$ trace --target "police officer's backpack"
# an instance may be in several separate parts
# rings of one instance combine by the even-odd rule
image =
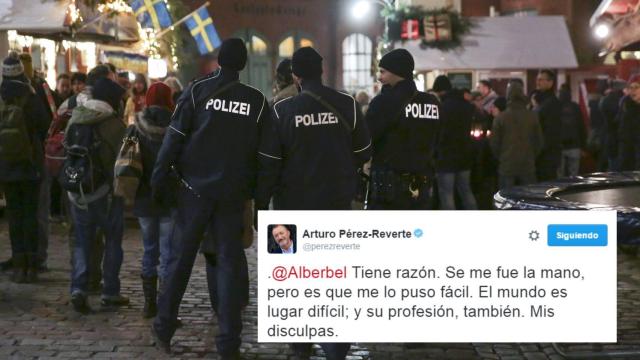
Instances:
[[[20,98],[8,104],[0,99],[0,159],[9,163],[15,163],[27,161],[32,163],[33,159],[33,150],[28,128],[26,122],[26,116],[23,108],[27,98]]]
[[[78,194],[82,196],[93,193],[107,182],[107,176],[101,163],[99,155],[99,149],[101,141],[95,129],[95,125],[81,124],[70,124],[66,132],[64,143],[66,157],[59,178],[60,186],[67,191]]]

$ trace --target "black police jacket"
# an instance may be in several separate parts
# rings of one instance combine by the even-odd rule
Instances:
[[[257,155],[259,136],[259,127],[269,116],[269,110],[266,98],[259,90],[238,82],[239,73],[223,68],[202,79],[196,81],[183,92],[166,133],[158,155],[151,181],[153,187],[161,188],[167,183],[173,164],[184,181],[197,195],[215,200],[243,200],[252,198],[257,170]]]
[[[417,91],[415,83],[411,80],[403,80],[393,87],[385,86],[380,94],[371,101],[366,116],[366,122],[371,132],[373,145],[372,169],[383,168],[402,174],[407,173],[426,175],[432,175],[434,170],[434,156],[437,144],[437,139],[440,123],[440,105],[438,99],[430,94]]]
[[[278,102],[273,107],[270,126],[264,128],[261,139],[259,156],[260,166],[256,196],[256,207],[265,209],[273,195],[276,209],[315,209],[319,210],[342,209],[349,205],[355,194],[357,177],[357,168],[369,159],[371,146],[370,137],[360,109],[353,97],[324,86],[319,80],[304,80],[302,88],[302,93]],[[315,98],[304,92],[312,92],[335,109],[330,109]]]

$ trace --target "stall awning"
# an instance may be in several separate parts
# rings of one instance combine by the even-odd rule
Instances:
[[[0,0],[0,30],[17,30],[50,33],[61,32],[67,30],[64,25],[67,5],[66,2],[57,1],[27,0]]]
[[[469,33],[463,37],[462,46],[457,49],[445,51],[432,48],[421,48],[421,41],[417,40],[395,43],[396,48],[403,47],[410,51],[415,60],[415,69],[421,71],[438,70],[517,70],[546,68],[557,69],[577,68],[578,64],[566,23],[562,16],[530,16],[528,17],[478,17],[470,18],[474,25]]]
[[[100,14],[94,9],[84,5],[78,4],[84,23],[78,26],[78,30],[72,32],[71,28],[65,26],[67,2],[55,0],[0,0],[0,30],[16,30],[23,34],[46,37],[57,39],[66,39],[80,41],[90,41],[106,43],[130,43],[139,41],[138,26],[136,19],[132,14],[120,14],[116,16],[111,16]]]

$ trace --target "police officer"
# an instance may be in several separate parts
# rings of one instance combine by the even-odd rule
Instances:
[[[216,281],[207,281],[218,288],[210,290],[220,329],[216,338],[217,349],[222,359],[239,359],[240,336],[242,328],[241,315],[247,284],[241,279],[246,272],[242,241],[244,204],[254,191],[260,126],[269,116],[269,108],[264,95],[258,90],[239,82],[239,73],[246,65],[247,53],[244,42],[239,39],[228,39],[222,43],[218,59],[221,69],[204,78],[194,82],[182,95],[160,150],[152,178],[153,197],[157,201],[165,203],[173,168],[183,186],[178,190],[176,223],[179,240],[178,253],[158,302],[158,314],[152,326],[152,332],[157,348],[170,353],[170,341],[175,332],[177,315],[204,232],[209,229],[216,240],[216,271],[206,273],[217,276]]]
[[[275,210],[349,210],[355,191],[357,176],[357,168],[369,159],[371,146],[370,137],[359,107],[353,98],[323,85],[321,81],[322,69],[322,58],[312,47],[304,47],[295,52],[292,59],[292,71],[296,82],[301,89],[300,94],[274,103],[270,125],[263,130],[259,151],[260,170],[255,202],[258,209],[267,209],[272,196]],[[349,343],[323,343],[323,347],[328,359],[344,359],[349,349]],[[309,359],[311,344],[292,344],[299,359]]]
[[[430,202],[431,185],[434,175],[433,163],[440,118],[440,109],[439,102],[435,96],[418,91],[413,80],[414,61],[412,56],[406,49],[395,49],[383,56],[379,63],[379,80],[383,85],[382,92],[372,100],[366,115],[366,122],[371,132],[373,144],[373,152],[371,172],[371,208],[382,210],[397,210],[428,209]]]

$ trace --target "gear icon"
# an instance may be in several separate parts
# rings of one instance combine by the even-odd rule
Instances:
[[[540,235],[538,231],[534,230],[533,229],[530,233],[529,231],[529,239],[532,241],[537,241],[540,237]]]

